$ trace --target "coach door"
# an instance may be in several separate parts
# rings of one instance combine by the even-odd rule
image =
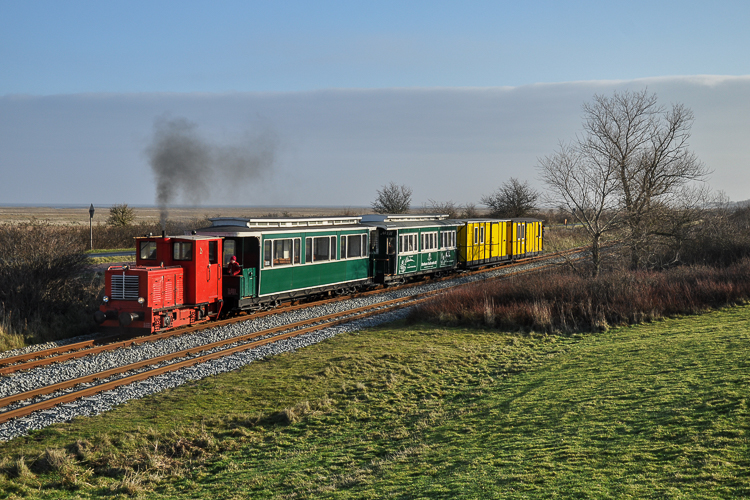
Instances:
[[[389,275],[393,275],[396,271],[397,249],[397,239],[395,231],[387,231],[385,240],[386,256],[386,267],[384,270],[384,274]]]

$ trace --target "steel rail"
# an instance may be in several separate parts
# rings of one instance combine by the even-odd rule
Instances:
[[[389,291],[404,289],[421,285],[422,281],[394,287],[382,288],[318,301],[286,306],[281,308],[220,320],[206,321],[186,327],[144,336],[128,336],[127,332],[65,345],[0,359],[0,375],[6,375],[20,371],[65,361],[120,348],[142,344],[206,329],[301,309],[313,307],[350,299],[385,293]],[[504,265],[508,269],[533,262],[546,260],[563,255],[583,251],[580,249],[572,249],[514,261],[489,264],[479,269],[462,273],[463,276],[486,273]],[[440,278],[432,278],[437,282],[453,279],[457,276],[449,276]]]
[[[0,399],[0,407],[58,391],[72,388],[78,385],[90,382],[176,359],[195,355],[202,352],[263,336],[267,338],[178,362],[114,380],[45,400],[0,413],[0,423],[85,397],[165,373],[216,359],[239,352],[259,347],[270,343],[386,312],[382,309],[392,310],[410,306],[427,299],[441,290],[424,293],[423,296],[401,298],[287,325],[282,326],[168,354],[85,376]],[[287,331],[277,335],[272,334]]]
[[[187,359],[58,396],[0,413],[0,423],[28,415],[36,411],[45,410],[69,402],[166,373],[209,361],[278,341],[375,315],[391,310],[412,306],[453,289],[473,285],[478,282],[469,282],[446,288],[382,302],[306,320],[240,336],[144,360],[138,362],[70,380],[0,399],[0,407],[59,391],[149,366],[195,355],[210,350],[251,340],[258,337],[267,337],[262,339],[228,348],[212,353]],[[553,267],[553,263],[531,269],[509,273],[495,278],[504,279],[520,274],[536,272]]]

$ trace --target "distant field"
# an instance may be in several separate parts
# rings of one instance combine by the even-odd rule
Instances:
[[[271,214],[280,214],[287,213],[293,216],[324,216],[341,214],[347,212],[358,214],[368,213],[372,210],[365,207],[242,207],[198,207],[196,208],[175,208],[169,210],[169,218],[175,220],[189,220],[197,218],[225,216],[256,217]],[[0,223],[26,222],[32,219],[45,220],[55,224],[89,224],[89,218],[88,207],[76,208],[24,207],[0,207]],[[137,222],[152,222],[159,221],[160,216],[159,209],[155,207],[147,208],[134,207]],[[94,224],[104,224],[109,214],[109,206],[95,206]]]
[[[127,498],[130,494],[156,498],[560,498],[740,498],[750,496],[750,359],[750,305],[685,318],[671,319],[600,334],[553,336],[401,324],[340,336],[326,342],[128,404],[99,417],[79,419],[0,446],[0,493],[38,498]]]

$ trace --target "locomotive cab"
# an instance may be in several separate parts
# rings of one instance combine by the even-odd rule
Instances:
[[[150,237],[136,238],[136,266],[113,266],[106,271],[104,302],[93,318],[104,329],[118,329],[139,330],[143,333],[150,333],[174,327],[189,325],[219,315],[222,304],[222,276],[220,258],[222,247],[222,238],[200,236]]]

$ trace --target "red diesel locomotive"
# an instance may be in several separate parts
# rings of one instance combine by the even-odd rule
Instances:
[[[215,318],[220,314],[223,302],[222,293],[222,238],[203,236],[182,236],[168,237],[161,235],[136,238],[136,266],[112,266],[106,270],[104,303],[95,314],[95,320],[102,329],[118,331],[126,326],[129,331],[147,334],[176,327],[189,325]]]

